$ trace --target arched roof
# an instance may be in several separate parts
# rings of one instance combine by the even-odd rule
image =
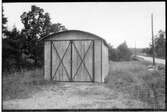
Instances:
[[[102,38],[96,35],[85,31],[75,30],[67,30],[65,31],[60,32],[56,33],[53,33],[46,36],[40,39],[41,40],[47,40],[56,36],[56,38],[61,38],[61,35],[67,35],[75,33],[76,34],[81,35],[85,35],[89,38],[88,39],[90,38],[91,40],[93,38],[94,39],[98,39],[103,40],[105,45],[108,47],[108,45],[106,41]]]

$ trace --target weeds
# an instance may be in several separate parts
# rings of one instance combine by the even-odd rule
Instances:
[[[27,71],[25,70],[21,72],[16,72],[12,74],[5,74],[4,72],[2,81],[2,87],[3,91],[2,89],[3,100],[8,100],[18,98],[18,99],[21,98],[25,98],[30,97],[31,94],[40,90],[41,89],[37,86],[47,83],[47,81],[44,81],[43,78],[43,71],[40,69],[34,69],[36,70],[31,70]]]
[[[153,72],[148,71],[146,67],[148,64],[149,63],[133,61],[131,62],[110,62],[110,70],[109,75],[105,78],[105,82],[107,85],[109,87],[113,89],[117,90],[130,94],[131,98],[142,101],[148,105],[152,108],[165,108],[165,82],[164,73],[163,73],[159,71],[151,71]]]
[[[109,75],[105,78],[105,82],[108,87],[122,92],[126,94],[127,93],[131,99],[139,100],[143,102],[147,105],[152,108],[165,108],[165,70],[157,71],[148,71],[147,69],[148,63],[137,61],[134,61],[130,62],[110,62],[110,70]],[[34,70],[22,70],[21,72],[17,72],[10,74],[5,73],[3,74],[2,85],[3,100],[7,100],[19,98],[26,98],[31,96],[32,94],[41,90],[39,86],[48,84],[52,84],[52,82],[44,81],[43,76],[43,70],[41,69],[36,69]]]

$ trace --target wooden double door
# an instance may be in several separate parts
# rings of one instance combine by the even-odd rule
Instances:
[[[94,66],[95,68],[94,61],[94,40],[57,40],[51,42],[51,76],[52,80],[61,81],[89,81],[93,82],[95,78],[94,71]]]

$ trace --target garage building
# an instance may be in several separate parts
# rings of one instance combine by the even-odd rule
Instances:
[[[105,40],[98,36],[87,32],[76,30],[68,30],[63,32],[55,33],[51,34],[41,39],[44,40],[44,79],[48,80],[76,82],[78,81],[82,81],[87,82],[85,81],[92,82],[104,82],[104,78],[108,75],[109,67],[108,46]]]

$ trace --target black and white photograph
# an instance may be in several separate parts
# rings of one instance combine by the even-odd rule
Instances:
[[[166,27],[165,2],[159,2],[11,2],[2,2],[2,28],[1,39],[2,43],[1,47],[2,53],[1,57],[2,73],[2,110],[57,110],[65,109],[69,110],[86,109],[98,110],[103,109],[166,109],[165,98],[165,85],[166,73],[165,69],[166,51]]]

